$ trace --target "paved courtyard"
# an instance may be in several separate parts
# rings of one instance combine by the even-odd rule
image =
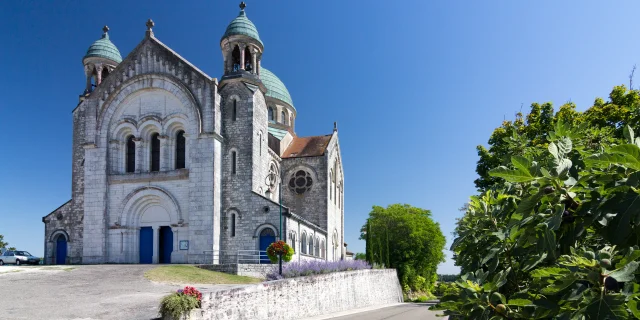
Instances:
[[[85,265],[83,266],[28,266],[20,267],[4,266],[0,267],[0,295],[2,303],[0,318],[5,319],[155,319],[157,315],[157,308],[161,297],[182,287],[181,285],[159,284],[144,279],[144,272],[157,266],[149,265]],[[208,290],[225,287],[224,285],[194,285],[200,289]]]

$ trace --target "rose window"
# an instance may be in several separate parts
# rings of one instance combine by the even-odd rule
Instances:
[[[311,189],[313,182],[313,178],[312,180],[311,174],[304,170],[299,170],[290,177],[289,184],[289,189],[293,192],[298,194],[302,194]]]

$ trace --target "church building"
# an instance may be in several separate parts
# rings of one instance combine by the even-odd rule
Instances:
[[[124,58],[111,40],[108,27],[104,26],[102,37],[91,45],[82,60],[86,81],[79,103],[73,110],[72,177],[72,199],[42,218],[45,225],[45,264],[143,263],[190,263],[203,264],[258,263],[268,261],[264,252],[269,244],[280,238],[295,248],[294,261],[314,259],[335,260],[345,259],[344,228],[344,176],[336,124],[326,135],[302,137],[296,134],[297,109],[285,85],[274,73],[265,68],[262,58],[265,47],[254,24],[249,20],[242,2],[240,14],[231,21],[221,38],[223,73],[220,79],[210,77],[156,38],[153,31],[154,22],[149,19],[144,39]]]

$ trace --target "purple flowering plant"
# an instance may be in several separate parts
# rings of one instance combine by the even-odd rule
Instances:
[[[365,260],[342,260],[336,261],[310,260],[310,261],[294,262],[283,264],[282,276],[279,275],[278,268],[274,266],[272,270],[267,273],[266,280],[276,280],[285,278],[289,278],[336,272],[367,269],[373,268]]]

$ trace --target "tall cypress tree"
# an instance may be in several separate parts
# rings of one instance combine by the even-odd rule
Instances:
[[[369,219],[367,219],[366,228],[366,233],[365,246],[366,244],[365,258],[368,263],[373,264],[371,253],[371,243],[370,238],[371,240],[370,230],[370,226]]]

